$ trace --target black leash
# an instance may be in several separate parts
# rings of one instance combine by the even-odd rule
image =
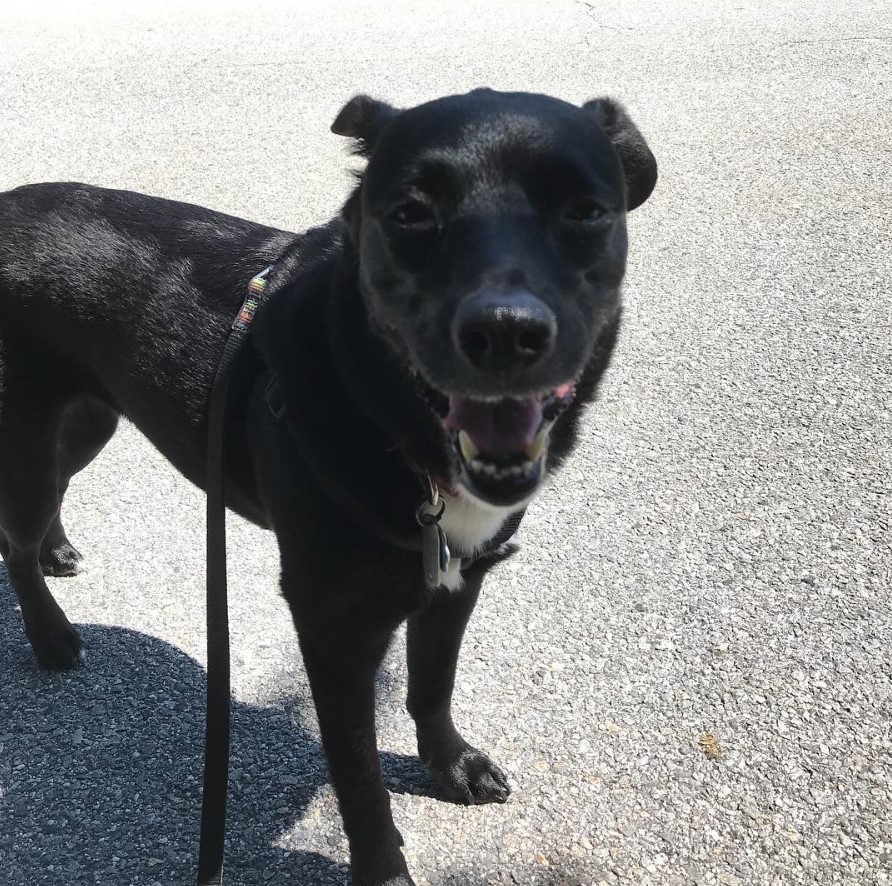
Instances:
[[[228,782],[230,727],[230,671],[226,560],[224,472],[224,433],[228,390],[236,368],[238,355],[266,286],[268,268],[250,281],[246,300],[231,327],[217,371],[211,393],[208,424],[207,467],[207,594],[207,694],[205,751],[201,826],[197,886],[218,886],[222,885]]]

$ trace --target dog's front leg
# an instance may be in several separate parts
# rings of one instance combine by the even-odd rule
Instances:
[[[349,636],[334,630],[320,630],[314,627],[313,631],[299,631],[300,643],[315,703],[323,743],[350,847],[353,884],[357,886],[413,886],[400,846],[402,839],[392,820],[389,796],[382,781],[375,729],[375,675],[393,632],[387,631],[373,638]]]
[[[416,725],[419,755],[440,787],[450,799],[471,804],[506,802],[510,791],[505,775],[489,757],[466,742],[455,728],[451,714],[451,701],[459,652],[465,628],[478,598],[485,568],[473,567],[466,575],[463,589],[439,595],[424,609],[409,618],[407,637],[409,684],[407,708]]]

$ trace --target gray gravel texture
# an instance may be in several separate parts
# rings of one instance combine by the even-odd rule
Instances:
[[[618,2],[267,2],[133,7],[60,2],[4,3],[0,12],[0,186],[72,178],[187,200],[296,230],[331,216],[350,186],[345,145],[327,130],[342,102],[360,90],[406,105],[478,85],[546,91],[577,102],[604,93],[625,100],[658,156],[662,177],[653,198],[631,217],[626,327],[599,404],[591,411],[578,455],[530,511],[521,534],[524,550],[494,575],[468,633],[456,695],[457,721],[510,773],[515,791],[507,806],[465,808],[439,802],[413,754],[412,730],[403,709],[403,640],[397,640],[380,679],[380,748],[411,870],[419,884],[839,884],[869,886],[892,883],[892,606],[890,602],[892,273],[892,14],[887,2]],[[203,716],[203,501],[131,428],[125,428],[67,493],[65,523],[90,564],[79,578],[51,580],[53,591],[88,643],[88,667],[64,677],[37,672],[0,571],[0,880],[8,886],[189,883],[196,843]],[[236,716],[227,884],[346,884],[346,850],[290,623],[276,587],[277,555],[271,537],[234,519],[230,523]]]

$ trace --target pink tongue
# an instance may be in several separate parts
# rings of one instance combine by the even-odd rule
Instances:
[[[447,429],[465,430],[475,445],[483,454],[494,456],[507,456],[519,454],[527,446],[533,442],[542,420],[542,411],[539,399],[533,396],[518,400],[506,399],[496,402],[483,402],[452,394],[449,397],[449,411],[444,423]]]

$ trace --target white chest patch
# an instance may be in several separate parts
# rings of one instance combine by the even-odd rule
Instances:
[[[439,524],[445,533],[451,550],[468,554],[476,552],[495,536],[505,521],[517,508],[500,508],[483,504],[465,496],[454,497],[441,492],[447,504]],[[459,590],[464,583],[460,571],[460,558],[454,555],[443,585],[450,590]]]

